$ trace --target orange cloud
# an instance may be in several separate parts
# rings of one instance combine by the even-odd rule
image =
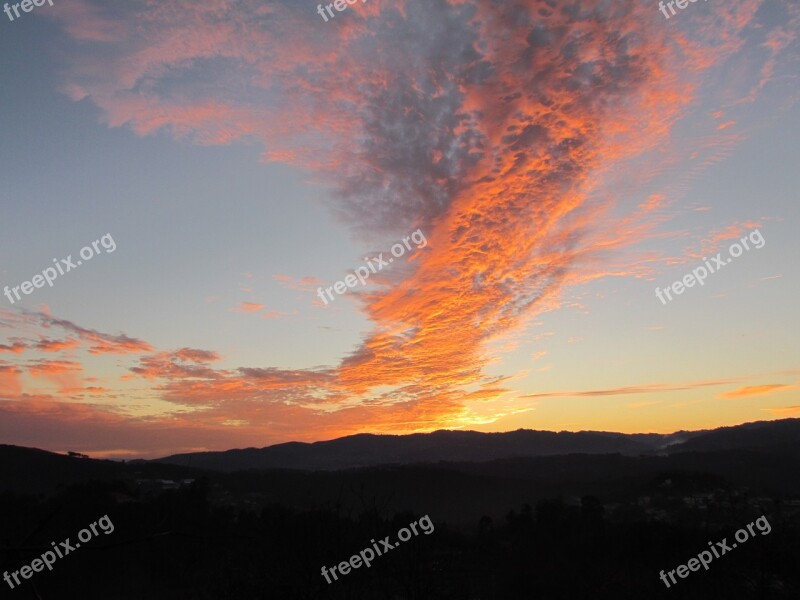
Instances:
[[[30,376],[34,378],[44,378],[58,384],[60,393],[68,394],[67,390],[70,390],[81,387],[80,374],[83,369],[81,363],[72,361],[58,360],[39,360],[41,361],[30,362],[27,366],[27,370]]]
[[[206,363],[219,361],[221,357],[216,352],[204,350],[188,348],[183,348],[173,353],[173,357],[180,360],[201,363]]]
[[[651,194],[646,202],[640,205],[640,208],[643,210],[650,211],[655,210],[663,206],[666,199],[666,196],[662,194]]]
[[[23,353],[28,346],[24,343],[19,341],[15,341],[12,345],[8,345],[0,344],[0,353],[4,352],[8,352],[12,353],[19,354]]]
[[[757,222],[745,222],[743,223],[735,223],[721,230],[712,231],[710,235],[703,239],[700,248],[687,250],[687,256],[697,259],[715,254],[723,243],[730,240],[739,240],[747,235],[754,229],[761,227],[761,224]]]
[[[745,386],[723,393],[721,397],[730,399],[771,394],[775,391],[789,389],[793,387],[787,384],[764,384],[766,385]]]
[[[775,408],[763,409],[765,410],[774,416],[785,418],[792,417],[800,415],[800,406],[796,405],[794,406]]]
[[[102,387],[92,386],[85,387],[67,388],[60,390],[60,392],[66,395],[81,394],[85,393],[94,394],[108,394],[110,390]]]
[[[262,311],[261,316],[262,318],[271,319],[275,319],[297,313],[297,311],[290,313],[280,311],[273,309],[264,310],[267,305],[247,302],[241,302],[240,306],[234,310],[237,312],[248,313],[256,313]]]
[[[234,309],[236,312],[240,312],[247,313],[257,312],[266,307],[264,304],[260,304],[242,301],[238,307]]]
[[[151,346],[145,342],[122,334],[116,336],[81,327],[67,320],[54,318],[47,313],[41,312],[31,315],[39,320],[44,328],[59,327],[75,335],[82,341],[89,345],[88,353],[93,354],[123,354],[149,352],[153,350]]]
[[[152,355],[145,356],[139,359],[139,366],[129,369],[134,373],[147,379],[154,379],[158,378],[171,379],[195,378],[206,379],[218,379],[220,375],[207,366],[207,363],[219,360],[219,355],[215,352],[185,348],[174,352],[162,352]]]
[[[730,384],[732,380],[713,380],[711,381],[702,381],[683,384],[651,384],[636,386],[629,386],[597,390],[565,391],[531,394],[520,396],[523,398],[543,398],[566,397],[582,397],[611,396],[649,393],[647,394],[690,390],[695,389]]]
[[[636,409],[656,405],[661,403],[661,401],[642,401],[644,402],[639,402],[627,404],[627,408],[632,409]]]
[[[70,361],[50,361],[44,360],[33,363],[28,366],[28,372],[34,377],[39,377],[53,375],[58,375],[77,372],[82,370],[81,363]]]
[[[78,347],[80,343],[77,339],[71,338],[63,340],[52,340],[43,338],[33,346],[36,349],[45,352],[57,352]]]
[[[272,309],[265,311],[262,315],[262,317],[268,319],[277,319],[283,317],[292,315],[297,314],[297,311],[290,312],[285,312],[279,311]]]
[[[19,379],[20,371],[18,368],[12,365],[4,364],[0,364],[0,397],[12,397],[20,395],[22,392],[22,387]]]
[[[298,278],[283,274],[277,274],[272,276],[283,288],[307,292],[315,291],[319,287],[326,283],[321,280],[312,276],[306,276]]]

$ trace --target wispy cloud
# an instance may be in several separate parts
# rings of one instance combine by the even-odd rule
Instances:
[[[764,409],[772,415],[778,417],[783,418],[792,417],[800,415],[800,405],[793,406],[776,408],[770,408]]]
[[[723,393],[721,397],[729,399],[765,395],[778,391],[789,389],[793,387],[787,384],[762,384],[764,385],[743,386],[727,392]]]
[[[277,274],[272,277],[284,288],[306,292],[312,292],[322,285],[326,282],[312,276],[304,276],[299,278],[284,274]]]
[[[52,375],[57,375],[77,372],[82,370],[81,363],[72,361],[45,360],[29,363],[28,368],[29,373],[34,377]]]
[[[265,308],[265,305],[256,303],[246,302],[242,301],[234,310],[236,312],[250,313],[257,312]]]
[[[69,338],[62,340],[53,340],[45,338],[42,338],[32,346],[37,350],[44,352],[59,352],[70,349],[76,348],[80,346],[79,340],[73,338]]]
[[[626,404],[627,408],[632,409],[636,409],[651,406],[657,405],[661,403],[661,401],[656,400],[652,401],[646,401]]]
[[[55,318],[48,314],[40,312],[31,314],[32,318],[37,318],[44,328],[58,327],[74,335],[88,346],[88,353],[93,354],[123,354],[149,352],[153,350],[149,344],[141,340],[129,337],[123,334],[112,335],[81,327],[67,320]]]
[[[26,350],[27,346],[24,342],[15,341],[10,345],[0,344],[0,353],[5,352],[20,354]]]
[[[651,384],[603,389],[593,390],[569,391],[565,391],[531,394],[520,397],[524,398],[581,397],[610,396],[636,394],[645,394],[660,393],[689,390],[731,384],[732,380],[713,380],[711,381],[701,381],[682,384]]]

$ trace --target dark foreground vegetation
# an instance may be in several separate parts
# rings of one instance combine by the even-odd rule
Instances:
[[[456,523],[444,507],[449,503],[457,511],[457,493],[439,502],[435,510],[410,512],[389,508],[398,502],[375,494],[365,483],[392,475],[398,496],[413,496],[436,478],[434,467],[359,472],[362,485],[356,486],[353,472],[304,474],[306,478],[320,477],[319,490],[339,479],[342,501],[321,497],[302,508],[262,500],[268,481],[278,485],[303,481],[298,473],[244,473],[163,480],[163,474],[139,470],[132,476],[72,483],[46,494],[0,492],[0,571],[16,571],[50,548],[50,541],[76,540],[78,531],[107,514],[116,528],[113,533],[96,537],[12,591],[3,581],[0,598],[71,600],[250,599],[461,599],[466,600],[565,599],[795,599],[800,597],[800,502],[793,495],[798,475],[787,472],[791,486],[779,490],[749,487],[708,472],[673,470],[627,475],[631,466],[624,462],[623,474],[604,472],[617,482],[599,496],[563,494],[535,499],[525,490],[516,506],[496,507],[492,490],[485,489],[486,515]],[[708,542],[728,537],[765,513],[773,531],[753,538],[667,590],[658,572],[676,568],[708,547]],[[398,530],[427,512],[436,527],[431,535],[420,535],[329,585],[321,575],[321,566],[334,566],[388,535],[395,539]],[[596,461],[596,469],[612,457],[553,457],[549,470],[538,464],[552,478],[559,471],[566,483],[541,486],[544,494],[560,484],[572,490],[576,476],[587,471],[581,460]],[[463,465],[438,468],[439,480],[458,481],[479,477]],[[524,460],[517,465],[494,465],[506,478],[522,480],[531,466]],[[782,467],[791,471],[795,463],[788,459]],[[480,497],[478,483],[471,486]]]

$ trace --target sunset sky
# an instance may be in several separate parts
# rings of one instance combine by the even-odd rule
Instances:
[[[0,170],[0,287],[15,287],[108,233],[117,245],[13,303],[0,295],[0,443],[121,458],[327,439],[355,433],[412,433],[440,429],[668,432],[800,416],[800,260],[800,85],[800,4],[795,0],[710,0],[690,4],[667,20],[653,1],[373,0],[354,3],[325,23],[313,2],[294,0],[53,0],[11,21],[0,12]],[[316,291],[331,285],[419,228],[428,241],[325,306]],[[765,240],[665,305],[654,295],[757,228]]]

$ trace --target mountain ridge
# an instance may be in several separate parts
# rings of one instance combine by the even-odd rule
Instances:
[[[444,461],[485,462],[504,458],[550,456],[573,454],[620,454],[628,456],[747,447],[755,447],[800,440],[800,419],[784,419],[775,421],[761,421],[708,430],[688,431],[683,430],[668,434],[644,433],[629,434],[597,431],[561,432],[523,429],[507,432],[486,433],[473,431],[447,430],[404,435],[363,433],[317,442],[289,442],[263,447],[177,454],[147,461],[226,472],[242,470],[279,468],[309,470],[334,470],[381,465],[422,463]]]

